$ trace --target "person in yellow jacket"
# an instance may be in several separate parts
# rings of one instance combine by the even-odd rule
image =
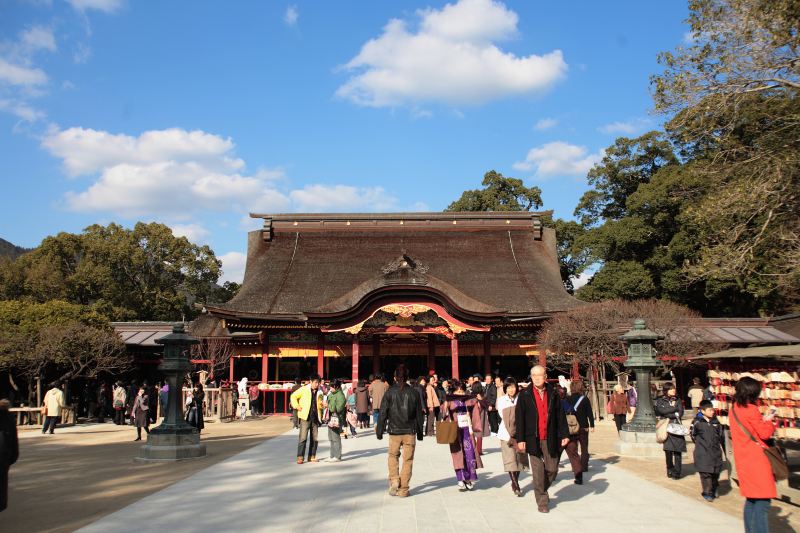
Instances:
[[[304,460],[306,444],[308,440],[308,462],[317,462],[316,455],[318,443],[318,427],[323,423],[323,408],[322,395],[319,390],[320,376],[315,375],[310,378],[310,383],[301,387],[291,394],[290,399],[291,407],[297,411],[300,429],[297,453],[297,464],[302,464]]]
[[[65,396],[63,390],[63,384],[59,382],[55,384],[45,395],[43,402],[45,417],[43,425],[42,434],[47,433],[49,428],[49,433],[53,434],[55,428],[61,417],[61,412],[65,405]]]

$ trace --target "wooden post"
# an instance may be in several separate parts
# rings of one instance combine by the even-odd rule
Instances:
[[[540,346],[540,352],[538,358],[538,364],[546,369],[547,368],[546,351],[542,348]]]
[[[432,334],[428,334],[428,352],[426,365],[428,370],[436,371],[435,359],[436,341],[436,337]]]
[[[377,376],[381,372],[380,355],[380,339],[378,335],[373,335],[372,341],[373,345],[372,371],[374,376]]]
[[[261,381],[266,384],[268,380],[269,343],[269,336],[265,333],[264,338],[262,345],[262,353],[261,376]]]
[[[351,375],[353,386],[357,384],[359,377],[359,342],[358,335],[354,334],[352,340],[352,375]]]
[[[324,332],[320,332],[318,336],[318,343],[317,366],[317,374],[322,378],[324,378],[324,358],[325,340],[325,336]]]
[[[492,369],[491,366],[491,337],[489,332],[483,332],[483,341],[484,375],[491,374]]]
[[[573,359],[571,373],[571,380],[580,380],[580,370],[579,363],[576,356]]]
[[[234,380],[234,366],[235,358],[238,357],[234,355],[230,357],[229,376],[229,380],[231,384],[231,386],[233,386]]]
[[[458,350],[458,340],[455,334],[451,340],[451,359],[452,371],[451,371],[453,379],[459,379],[459,364],[458,359],[459,355]]]

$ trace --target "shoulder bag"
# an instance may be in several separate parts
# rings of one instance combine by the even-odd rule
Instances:
[[[761,440],[754,437],[744,426],[740,421],[736,413],[736,408],[732,409],[734,419],[744,433],[763,450],[770,464],[775,480],[778,481],[787,479],[789,473],[788,466],[779,449],[774,446],[766,446]]]
[[[656,439],[657,443],[663,444],[667,440],[668,436],[667,427],[669,423],[668,419],[665,418],[658,421],[656,425]]]
[[[584,398],[584,396],[581,396],[576,403],[573,408],[572,413],[566,414],[566,419],[568,427],[569,435],[577,435],[580,431],[580,426],[576,416],[577,409],[581,402]]]
[[[444,419],[436,424],[436,435],[437,443],[442,444],[452,444],[456,442],[458,435],[458,426],[456,421]]]

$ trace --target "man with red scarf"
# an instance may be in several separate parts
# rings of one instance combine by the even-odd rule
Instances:
[[[530,454],[531,471],[535,496],[539,512],[545,513],[549,512],[549,501],[548,488],[556,478],[560,451],[569,441],[569,433],[565,413],[557,393],[553,387],[546,382],[546,372],[544,367],[538,365],[531,368],[531,384],[520,393],[516,408],[516,430],[515,437],[519,450]]]

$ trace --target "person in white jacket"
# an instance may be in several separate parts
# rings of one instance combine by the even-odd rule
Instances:
[[[518,398],[518,386],[516,380],[512,377],[508,377],[504,382],[502,391],[506,394],[497,399],[497,409],[500,419],[497,436],[500,440],[501,454],[505,471],[509,473],[512,490],[516,496],[521,497],[522,493],[519,484],[520,471],[529,469],[529,459],[526,453],[518,451],[516,442],[513,436],[515,432],[515,411]]]
[[[44,434],[48,432],[52,435],[56,426],[60,420],[61,412],[65,405],[65,396],[63,390],[63,383],[58,382],[47,392],[43,401],[43,408],[45,415],[42,432]]]

